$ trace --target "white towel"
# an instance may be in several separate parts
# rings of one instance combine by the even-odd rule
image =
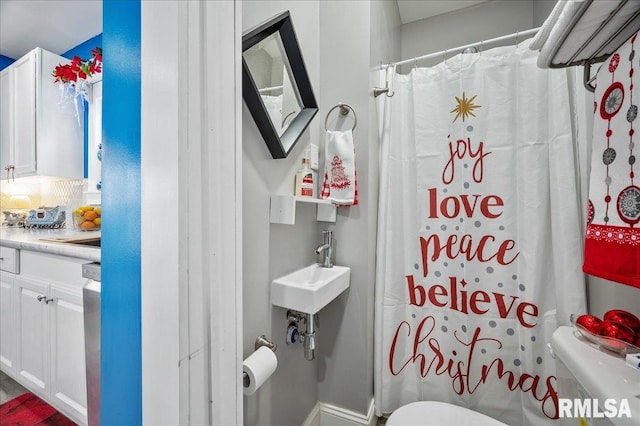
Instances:
[[[352,130],[345,131],[327,131],[325,147],[325,169],[323,185],[321,193],[321,198],[330,200],[339,205],[354,205],[358,203],[356,174],[355,163],[355,150]]]
[[[540,50],[548,40],[552,30],[555,26],[567,2],[563,0],[559,0],[555,5],[551,13],[547,18],[536,34],[529,46],[531,50]]]
[[[619,7],[620,1],[598,1],[590,2],[583,0],[559,0],[551,13],[530,45],[531,49],[540,51],[537,61],[537,65],[542,68],[549,68],[555,65],[562,65],[570,63],[577,63],[595,56],[599,57],[611,54],[640,28],[640,17],[633,18],[640,7],[640,1],[631,1],[623,4],[610,21],[600,29],[600,25]]]
[[[538,67],[543,68],[548,68],[552,64],[556,55],[556,51],[560,42],[567,43],[567,39],[563,40],[566,31],[575,16],[581,9],[583,1],[559,1],[554,8],[551,15],[548,17],[540,31],[543,35],[544,39],[539,41],[542,43],[537,43],[537,36],[532,45],[533,46],[539,46],[540,54],[537,60]],[[572,46],[574,51],[580,48],[581,44]],[[548,34],[545,38],[544,34]]]

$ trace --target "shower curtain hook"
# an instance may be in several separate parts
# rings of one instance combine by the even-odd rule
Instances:
[[[519,41],[519,31],[517,31],[516,34],[516,48],[518,47]]]
[[[417,65],[418,60],[416,56],[414,59],[414,69],[417,69],[418,68]]]
[[[448,51],[449,50],[445,49],[443,55],[443,61],[446,65],[446,59],[447,61],[446,55]]]
[[[483,50],[483,42],[485,41],[481,40],[480,43],[480,50],[479,48],[480,52],[479,50],[480,55],[482,54]]]

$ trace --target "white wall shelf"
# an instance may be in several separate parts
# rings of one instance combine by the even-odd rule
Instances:
[[[295,224],[296,208],[297,202],[312,203],[317,205],[317,221],[327,222],[331,222],[335,223],[337,218],[337,206],[328,200],[307,197],[303,197],[288,195],[272,195],[270,203],[270,222],[278,224]]]

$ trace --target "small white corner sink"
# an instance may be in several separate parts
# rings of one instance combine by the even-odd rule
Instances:
[[[312,265],[299,269],[289,274],[273,280],[271,284],[271,304],[309,314],[315,314],[349,287],[350,281],[350,267],[336,266],[325,268],[319,264]]]

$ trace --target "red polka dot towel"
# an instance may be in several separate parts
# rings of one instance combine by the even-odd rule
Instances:
[[[640,147],[636,134],[640,129],[637,106],[640,101],[640,52],[636,52],[640,45],[636,34],[606,60],[599,70],[596,81],[594,112],[593,143],[585,249],[583,270],[588,274],[640,288],[640,178],[636,161]]]

